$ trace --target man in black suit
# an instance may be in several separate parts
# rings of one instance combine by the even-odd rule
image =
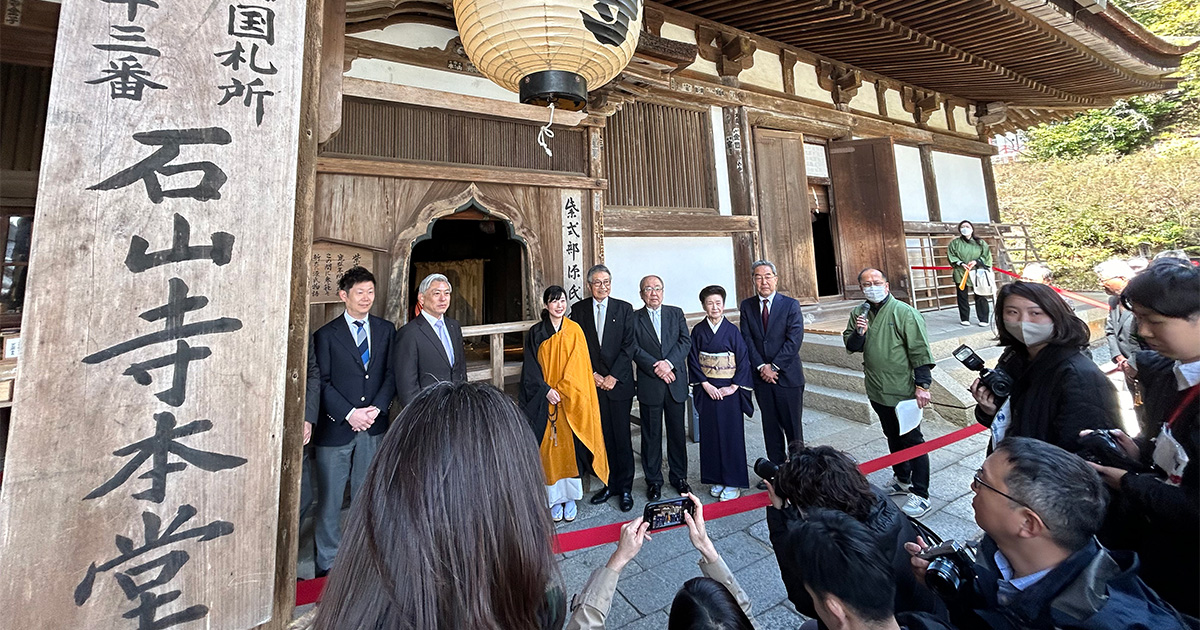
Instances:
[[[418,288],[418,303],[421,312],[400,329],[393,354],[396,389],[402,408],[412,401],[423,388],[438,382],[462,383],[467,380],[465,358],[461,325],[456,320],[444,316],[450,305],[452,288],[446,275],[434,273],[424,278]]]
[[[313,431],[318,500],[315,528],[316,553],[316,576],[321,577],[327,573],[336,555],[340,542],[340,515],[347,483],[353,497],[362,485],[369,465],[387,428],[389,408],[394,397],[395,388],[389,356],[396,330],[391,322],[369,314],[374,299],[375,283],[371,272],[361,267],[353,267],[339,279],[339,298],[347,305],[343,315],[324,325],[313,334],[313,345],[320,376],[320,413]]]
[[[768,459],[776,463],[784,463],[787,457],[787,445],[794,440],[803,440],[802,417],[802,403],[805,380],[801,361],[798,354],[803,338],[803,319],[800,304],[795,299],[776,293],[777,277],[775,265],[762,259],[752,264],[753,279],[757,294],[742,301],[740,305],[740,328],[747,346],[753,377],[755,396],[758,403]]]
[[[633,398],[636,390],[632,360],[635,342],[633,309],[630,303],[611,297],[611,272],[603,265],[595,265],[588,271],[587,280],[592,297],[575,303],[571,310],[571,319],[580,325],[587,341],[598,395],[602,427],[609,466],[609,484],[590,499],[591,504],[603,503],[613,496],[618,496],[620,509],[626,512],[633,508],[632,485],[634,470],[631,439],[630,418]]]
[[[648,275],[640,281],[640,294],[645,306],[635,312],[635,342],[633,359],[637,367],[637,393],[641,422],[642,465],[647,485],[647,499],[654,501],[661,499],[662,475],[662,438],[664,415],[666,424],[669,477],[672,485],[682,496],[690,491],[687,476],[687,456],[684,419],[685,402],[688,394],[686,361],[691,347],[691,338],[683,311],[679,307],[663,305],[664,283],[658,276]]]

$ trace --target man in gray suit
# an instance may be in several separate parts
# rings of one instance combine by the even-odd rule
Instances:
[[[691,491],[687,479],[687,456],[684,420],[685,403],[688,394],[687,359],[691,346],[691,339],[682,308],[663,305],[664,283],[658,276],[648,275],[640,281],[640,294],[645,306],[634,313],[636,339],[633,356],[637,369],[637,396],[640,407],[642,462],[647,488],[647,498],[652,501],[661,499],[662,475],[662,437],[664,416],[666,424],[669,477],[672,485],[681,496]]]
[[[434,383],[447,381],[457,383],[466,382],[466,370],[461,325],[456,320],[444,316],[450,305],[452,286],[445,275],[434,273],[424,278],[418,288],[418,302],[421,312],[400,329],[393,354],[396,389],[402,409],[424,388]]]

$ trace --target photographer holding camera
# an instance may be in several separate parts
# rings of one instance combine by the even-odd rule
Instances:
[[[1119,427],[1119,407],[1114,386],[1083,351],[1088,345],[1090,336],[1088,326],[1074,314],[1049,286],[1018,281],[1003,286],[998,293],[996,307],[1002,325],[998,327],[999,345],[1006,347],[995,371],[1007,373],[1013,380],[1010,396],[1003,400],[979,378],[969,387],[977,403],[975,414],[978,421],[992,430],[993,446],[1008,436],[1030,437],[1045,441],[1072,452],[1078,451],[1080,430]]]
[[[1000,442],[973,479],[975,521],[986,532],[974,557],[966,552],[954,552],[934,558],[922,541],[907,545],[914,574],[929,586],[938,588],[950,609],[951,621],[960,628],[1105,629],[1124,628],[1166,630],[1187,628],[1184,619],[1136,576],[1137,561],[1134,553],[1110,551],[1100,546],[1094,537],[1104,514],[1108,496],[1098,475],[1079,457],[1040,440],[1011,437]]]
[[[769,533],[789,599],[801,614],[815,618],[818,610],[804,585],[806,578],[803,559],[797,556],[797,550],[803,547],[806,530],[804,526],[809,514],[819,510],[840,511],[862,524],[869,533],[871,546],[878,551],[880,563],[890,568],[895,587],[893,604],[895,612],[927,612],[944,614],[945,609],[933,594],[918,583],[911,572],[905,544],[917,540],[917,531],[881,488],[872,487],[849,456],[829,446],[806,447],[794,443],[791,457],[773,473],[757,463],[755,472],[766,473],[771,504],[766,510]]]

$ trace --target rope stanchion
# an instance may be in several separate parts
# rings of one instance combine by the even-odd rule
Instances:
[[[1051,285],[1046,285],[1058,293],[1073,299],[1107,311],[1111,309],[1107,303],[1103,303],[1083,295]],[[916,270],[953,270],[953,268],[948,266],[911,266],[910,268]],[[999,272],[1019,280],[1021,276],[1010,271],[994,267],[994,271]]]

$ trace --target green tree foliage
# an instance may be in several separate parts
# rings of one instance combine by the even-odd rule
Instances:
[[[1097,290],[1097,282],[1091,270],[1094,265],[1113,256],[1132,257],[1144,243],[1153,252],[1169,249],[1187,249],[1192,256],[1200,255],[1200,143],[1178,143],[1173,147],[1143,150],[1128,156],[1094,155],[1072,160],[1022,161],[996,166],[995,176],[1002,221],[1028,224],[1038,253],[1054,271],[1057,285],[1078,290]]]
[[[1182,79],[1178,87],[1166,93],[1138,96],[1118,102],[1110,108],[1083,112],[1064,122],[1036,126],[1026,131],[1025,155],[1036,159],[1073,158],[1104,153],[1127,155],[1157,141],[1174,138],[1200,136],[1200,50],[1185,55],[1178,74]],[[1169,38],[1192,38],[1200,36],[1200,0],[1120,0],[1119,6],[1157,35]]]

